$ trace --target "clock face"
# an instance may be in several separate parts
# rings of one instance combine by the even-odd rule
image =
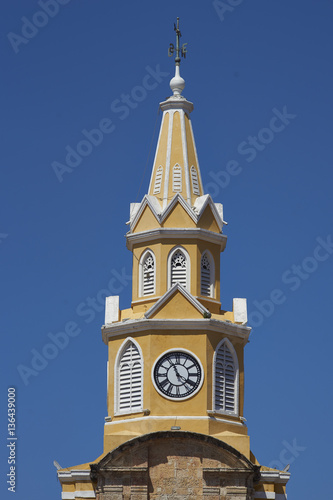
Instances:
[[[153,367],[152,377],[155,387],[161,395],[169,399],[176,400],[182,400],[190,397],[196,393],[201,387],[203,382],[203,368],[198,358],[192,353],[186,350],[168,350],[160,357],[156,361]]]

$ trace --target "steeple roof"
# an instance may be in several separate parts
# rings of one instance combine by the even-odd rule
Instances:
[[[175,28],[177,35],[176,49],[171,45],[171,54],[176,50],[175,66],[175,76],[170,80],[170,85],[173,95],[159,105],[163,113],[161,125],[149,187],[148,194],[157,197],[162,209],[166,208],[176,193],[181,194],[190,206],[194,205],[196,199],[204,194],[190,115],[194,105],[181,95],[185,85],[185,81],[180,75],[180,61],[179,52],[186,53],[185,44],[179,49],[179,40],[180,32]]]

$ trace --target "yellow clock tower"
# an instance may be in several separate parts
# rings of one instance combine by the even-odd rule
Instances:
[[[169,81],[173,95],[159,105],[163,113],[148,192],[140,203],[131,203],[127,248],[133,253],[133,286],[131,308],[119,311],[119,296],[106,297],[105,323],[102,329],[103,342],[108,346],[108,387],[103,454],[95,461],[57,471],[65,499],[79,499],[96,498],[100,500],[123,499],[226,499],[231,500],[286,499],[285,488],[290,473],[260,466],[250,449],[250,441],[243,413],[244,401],[244,351],[251,329],[247,325],[246,299],[234,298],[232,312],[220,307],[220,254],[226,247],[227,238],[223,233],[223,206],[204,193],[190,116],[194,105],[181,95],[186,83],[180,75],[180,57],[185,50],[179,46],[180,31],[177,19],[175,48],[172,44],[168,52],[175,53],[175,76]]]

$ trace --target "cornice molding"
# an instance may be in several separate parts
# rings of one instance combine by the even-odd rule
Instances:
[[[73,470],[58,470],[57,473],[59,479],[61,483],[63,483],[77,481],[83,482],[84,481],[91,481],[90,473],[90,469],[82,470],[75,469]]]
[[[200,228],[157,228],[136,233],[127,232],[126,237],[126,241],[127,247],[131,252],[134,244],[154,241],[171,238],[187,239],[191,239],[195,238],[220,245],[220,249],[221,253],[225,249],[227,240],[227,236],[223,234]]]
[[[175,98],[174,96],[170,96],[166,101],[164,101],[159,104],[160,108],[163,112],[165,112],[169,110],[185,110],[189,113],[193,112],[194,107],[193,103],[189,101],[188,101],[182,96]]]
[[[212,318],[192,319],[151,319],[143,318],[141,319],[129,320],[102,326],[102,337],[105,344],[112,338],[121,335],[132,335],[136,332],[158,330],[162,331],[169,330],[176,330],[213,332],[217,332],[229,335],[239,340],[242,344],[246,344],[251,331],[250,327],[230,323]]]
[[[282,484],[286,484],[290,478],[291,473],[275,470],[277,471],[261,471],[260,474],[260,481],[265,482],[278,483]]]

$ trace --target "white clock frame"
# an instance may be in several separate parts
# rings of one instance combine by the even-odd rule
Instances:
[[[203,384],[205,376],[203,367],[201,362],[199,358],[192,352],[184,348],[181,347],[177,348],[172,348],[165,351],[157,357],[152,367],[151,376],[152,381],[155,389],[161,396],[171,401],[177,402],[181,402],[191,398],[197,394],[200,390]],[[191,356],[196,360],[200,367],[201,371],[201,379],[197,388],[192,393],[187,396],[179,398],[176,398],[168,396],[162,392],[161,392],[156,383],[154,377],[154,373],[155,367],[157,363],[162,357],[171,352],[183,352]]]

